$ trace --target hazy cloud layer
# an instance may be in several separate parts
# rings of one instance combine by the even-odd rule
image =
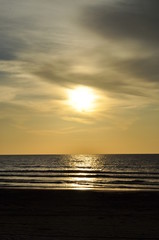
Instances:
[[[159,128],[157,124],[159,117],[159,70],[158,66],[159,58],[159,32],[158,28],[159,16],[159,0],[27,0],[0,0],[0,133],[0,153],[56,153],[63,153],[82,152],[89,148],[91,153],[100,152],[136,152],[140,150],[144,152],[158,152],[158,138]],[[68,92],[80,85],[90,87],[96,96],[95,106],[92,112],[79,112],[70,105]]]
[[[129,111],[134,111],[131,116],[133,121],[137,109],[150,106],[159,102],[158,92],[159,76],[158,59],[159,61],[159,51],[158,44],[159,38],[158,23],[159,17],[158,13],[159,7],[159,2],[156,0],[131,0],[125,1],[111,0],[85,0],[81,1],[65,0],[46,1],[40,0],[27,1],[21,0],[2,0],[0,11],[0,78],[1,92],[0,101],[3,103],[14,105],[15,109],[20,106],[31,110],[31,112],[53,112],[55,120],[60,118],[71,122],[76,121],[84,123],[102,121],[103,128],[109,114],[112,118],[108,122],[116,122],[115,116],[124,112],[123,118],[125,118],[126,111],[130,115]],[[91,87],[103,97],[100,101],[99,112],[92,117],[84,115],[80,116],[76,113],[72,112],[65,102],[67,102],[67,96],[66,91],[73,88],[78,85],[83,85]]]

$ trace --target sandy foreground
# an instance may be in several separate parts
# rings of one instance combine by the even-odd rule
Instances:
[[[53,239],[60,240],[70,240],[75,239],[80,240],[111,239],[147,239],[159,239],[159,193],[151,192],[105,192],[81,191],[57,190],[53,191],[39,190],[0,190],[0,240],[21,240],[25,239],[36,240],[49,240]]]

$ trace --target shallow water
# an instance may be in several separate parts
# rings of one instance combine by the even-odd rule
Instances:
[[[159,154],[137,155],[134,154],[130,155],[8,155],[10,156],[2,155],[0,157],[0,188],[19,188],[62,189],[85,189],[108,190],[152,190],[159,191]]]

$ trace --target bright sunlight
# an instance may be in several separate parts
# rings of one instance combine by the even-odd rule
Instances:
[[[95,98],[96,98],[94,93],[92,89],[87,87],[78,87],[69,91],[69,104],[76,110],[80,112],[88,112],[93,111],[95,102]]]

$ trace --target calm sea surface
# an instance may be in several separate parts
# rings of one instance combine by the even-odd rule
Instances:
[[[0,188],[16,188],[61,189],[85,189],[108,190],[154,190],[159,191],[159,155],[154,155],[11,155],[7,156],[0,155]]]

